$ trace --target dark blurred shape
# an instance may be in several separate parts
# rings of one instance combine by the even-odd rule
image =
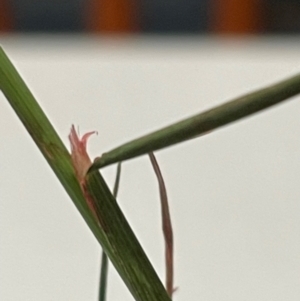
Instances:
[[[0,0],[0,32],[20,31],[25,32],[76,32],[85,31],[104,34],[119,34],[140,32],[145,33],[170,34],[188,34],[203,33],[234,34],[283,33],[300,33],[300,0]]]
[[[138,12],[138,8],[137,1],[133,0],[89,0],[86,5],[87,5],[86,26],[88,30],[93,32],[108,33],[130,33],[135,32],[139,30]]]
[[[211,8],[210,6],[211,16],[210,27],[213,32],[223,34],[247,34],[260,32],[262,29],[262,4],[263,0],[211,0]]]
[[[208,7],[209,1],[207,0],[140,0],[141,10],[141,24],[142,30],[146,32],[165,33],[194,33],[206,30],[208,22]]]
[[[10,0],[15,21],[15,30],[19,31],[42,32],[70,32],[83,30],[83,17],[82,13],[84,8],[85,0],[53,0],[49,1],[43,0]]]
[[[276,33],[300,33],[300,0],[266,0],[265,11],[266,27],[268,31]]]
[[[11,7],[9,4],[9,0],[0,0],[0,32],[8,32],[12,30],[13,28],[13,20]]]

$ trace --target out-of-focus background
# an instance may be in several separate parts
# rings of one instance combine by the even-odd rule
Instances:
[[[69,144],[67,137],[72,123],[78,126],[81,133],[97,129],[98,135],[89,140],[89,150],[92,158],[127,141],[256,89],[300,72],[300,2],[293,0],[180,0],[0,0],[0,44],[21,74],[68,148]],[[169,194],[175,240],[175,300],[240,301],[299,301],[300,295],[300,159],[299,131],[300,127],[300,97],[295,97],[281,105],[188,142],[157,152]],[[100,259],[100,247],[11,108],[4,96],[0,92],[0,301],[97,300]],[[124,163],[118,201],[160,277],[164,282],[164,254],[157,183],[148,158],[144,156]],[[107,301],[133,299],[114,269],[110,266]],[[115,165],[101,171],[110,185],[114,185]]]
[[[206,33],[228,34],[297,33],[300,29],[300,2],[295,0],[168,0],[68,0],[64,1],[10,0],[0,0],[0,32],[78,32],[85,33],[94,32],[103,34],[116,33],[161,33],[176,34],[185,33],[189,34]]]

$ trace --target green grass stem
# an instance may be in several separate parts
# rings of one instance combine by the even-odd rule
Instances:
[[[96,194],[99,201],[98,206],[98,210],[103,220],[102,226],[99,225],[89,209],[79,184],[76,178],[69,153],[41,108],[28,88],[2,49],[0,47],[0,88],[10,104],[18,116],[47,161],[61,183],[106,253],[126,284],[136,301],[170,301],[166,291],[141,247],[100,173],[94,173],[89,177],[91,181],[92,192]]]

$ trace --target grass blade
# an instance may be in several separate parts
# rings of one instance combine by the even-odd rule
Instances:
[[[134,297],[138,301],[170,301],[169,297],[153,268],[140,245],[102,177],[98,172],[92,174],[90,177],[94,191],[100,201],[97,207],[103,220],[105,228],[101,227],[97,222],[87,204],[80,186],[76,178],[70,155],[46,116],[28,88],[2,49],[0,47],[0,88],[5,96],[47,161],[61,183],[106,253],[128,287]]]
[[[200,135],[253,114],[277,104],[299,93],[300,93],[300,74],[268,87],[243,96],[199,114],[144,136],[122,145],[104,154],[96,159],[90,169],[90,171],[121,161],[127,160],[139,156],[182,142]]]

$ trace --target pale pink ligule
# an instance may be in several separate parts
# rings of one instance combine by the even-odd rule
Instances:
[[[85,183],[85,175],[92,163],[87,153],[86,147],[88,138],[93,134],[97,132],[94,131],[84,134],[80,140],[74,126],[72,124],[70,135],[69,133],[69,138],[71,146],[71,157],[76,176],[86,200],[87,203],[90,209],[96,217],[94,201],[93,200],[87,191]]]
[[[92,163],[87,153],[86,147],[88,138],[93,134],[96,133],[95,131],[89,132],[84,135],[81,139],[79,138],[75,129],[74,125],[72,125],[70,135],[69,133],[69,138],[71,145],[71,156],[73,165],[75,170],[76,176],[79,182],[83,181],[86,173]]]

